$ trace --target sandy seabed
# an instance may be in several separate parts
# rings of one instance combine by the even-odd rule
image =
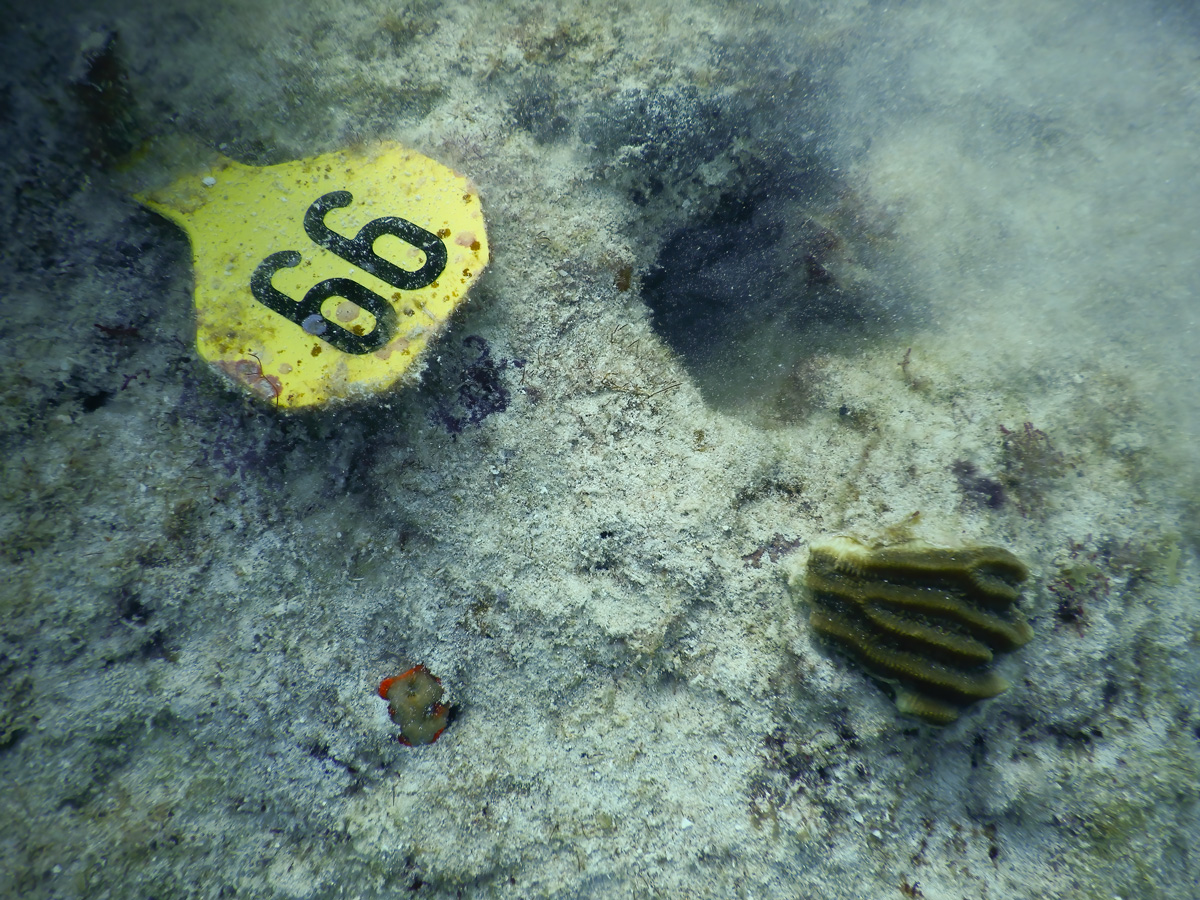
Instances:
[[[1189,3],[1016,0],[981,10],[963,3],[371,3],[51,3],[10,11],[3,34],[0,291],[0,894],[24,897],[1101,898],[1194,900],[1200,880],[1200,572],[1199,265],[1200,17]],[[422,379],[373,400],[295,415],[238,392],[196,358],[188,239],[129,197],[219,153],[260,166],[376,140],[397,140],[472,178],[484,203],[492,264],[429,355]],[[902,531],[933,543],[1004,545],[1031,567],[1021,606],[1036,637],[996,665],[1013,687],[941,730],[899,715],[885,688],[809,631],[807,597],[790,588],[813,540],[841,533],[870,538]],[[436,744],[402,747],[376,685],[418,663],[440,676],[456,716]]]

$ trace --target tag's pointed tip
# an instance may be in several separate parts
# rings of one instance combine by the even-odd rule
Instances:
[[[250,168],[206,146],[185,138],[177,138],[158,142],[147,152],[145,162],[139,167],[137,188],[129,195],[138,203],[181,224],[189,213],[204,204],[206,191],[216,184],[222,173],[234,169]]]

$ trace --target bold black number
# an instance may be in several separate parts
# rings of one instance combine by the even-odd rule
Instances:
[[[348,206],[354,200],[350,191],[333,191],[322,196],[312,203],[305,214],[304,223],[305,231],[314,242],[397,288],[403,290],[415,290],[428,286],[439,277],[445,268],[448,256],[445,244],[438,236],[403,218],[391,216],[377,218],[364,225],[353,239],[348,239],[328,228],[324,222],[325,215],[331,210]],[[401,268],[380,256],[373,249],[374,241],[385,234],[391,234],[425,254],[425,262],[418,270],[410,271]]]
[[[359,355],[370,353],[386,345],[395,334],[397,321],[396,311],[386,300],[355,281],[345,278],[329,278],[310,288],[301,301],[295,301],[275,288],[270,281],[279,268],[298,266],[302,258],[297,251],[282,251],[270,255],[258,266],[251,278],[252,293],[259,302],[345,353]],[[324,316],[321,311],[322,303],[331,297],[341,297],[370,312],[375,318],[375,327],[368,334],[359,334]],[[313,322],[324,325],[319,333],[313,329]]]
[[[276,270],[298,266],[302,260],[300,252],[290,250],[272,253],[260,263],[251,277],[251,291],[259,302],[345,353],[361,355],[375,351],[388,343],[396,332],[397,314],[389,301],[349,278],[331,278],[314,285],[299,302],[295,301],[274,287],[271,281]],[[323,220],[330,210],[348,206],[354,198],[349,191],[335,191],[323,195],[310,205],[304,217],[305,231],[314,242],[400,290],[416,290],[432,284],[445,269],[448,255],[444,242],[436,235],[403,218],[390,216],[377,218],[364,225],[353,239],[348,239],[328,228]],[[368,334],[359,334],[324,316],[320,306],[331,297],[341,297],[370,312],[375,318],[375,327]],[[424,253],[426,262],[416,271],[404,270],[374,252],[374,241],[386,234],[391,234]]]

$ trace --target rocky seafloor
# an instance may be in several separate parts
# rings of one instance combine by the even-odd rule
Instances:
[[[0,894],[25,897],[968,897],[1195,898],[1200,787],[1200,478],[1197,117],[1200,19],[1188,5],[1018,1],[975,11],[955,3],[372,3],[52,3],[10,9],[3,34],[0,289]],[[196,357],[187,237],[129,197],[210,151],[261,166],[376,140],[397,140],[472,178],[484,203],[492,263],[412,384],[366,402],[291,414],[233,389]],[[996,664],[1012,688],[939,729],[899,714],[886,689],[809,629],[809,602],[787,586],[814,541],[843,533],[870,539],[903,533],[937,545],[1002,545],[1030,567],[1020,606],[1035,637]],[[436,744],[403,747],[377,685],[419,663],[441,678],[454,717]]]

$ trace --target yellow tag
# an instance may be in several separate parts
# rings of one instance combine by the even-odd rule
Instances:
[[[436,335],[488,262],[488,247],[478,193],[466,178],[419,154],[392,142],[360,150],[347,150],[273,166],[250,167],[225,159],[211,169],[135,199],[180,225],[190,237],[194,262],[198,352],[217,370],[258,397],[285,408],[307,407],[380,392],[409,372],[430,340]]]

